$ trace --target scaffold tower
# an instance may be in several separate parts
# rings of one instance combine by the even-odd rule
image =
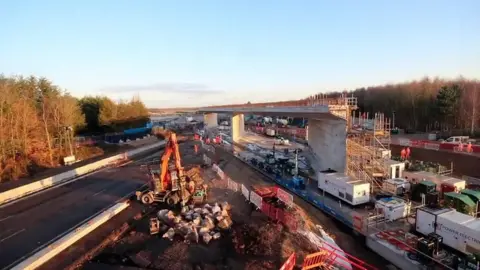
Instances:
[[[347,140],[347,160],[346,173],[356,179],[370,182],[372,191],[380,189],[382,184],[382,180],[389,178],[390,172],[385,160],[390,159],[390,153],[391,131],[390,120],[382,113],[376,113],[373,119],[369,119],[365,114],[359,116],[359,125],[352,124],[349,128]]]

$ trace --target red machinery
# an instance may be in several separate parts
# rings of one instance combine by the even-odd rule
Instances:
[[[164,152],[161,159],[160,170],[155,170],[148,167],[151,177],[150,186],[149,190],[144,192],[140,191],[136,192],[137,199],[146,204],[150,204],[154,202],[165,202],[171,206],[181,203],[184,205],[189,201],[194,193],[201,191],[200,193],[206,195],[206,187],[197,187],[194,181],[188,178],[185,174],[181,162],[180,152],[176,134],[172,132],[167,135],[168,140],[166,144]],[[171,158],[173,154],[173,161]]]

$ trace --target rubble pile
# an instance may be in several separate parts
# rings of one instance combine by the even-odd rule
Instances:
[[[212,240],[220,239],[222,230],[229,230],[233,223],[229,214],[230,206],[227,201],[220,204],[216,203],[212,206],[206,203],[203,207],[196,207],[193,205],[183,207],[180,214],[178,215],[167,209],[163,209],[159,211],[156,218],[152,218],[150,221],[151,234],[155,234],[160,232],[164,232],[162,237],[173,241],[175,235],[182,236],[185,241],[198,243],[201,239],[206,245]]]

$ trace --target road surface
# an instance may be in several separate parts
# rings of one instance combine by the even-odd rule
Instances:
[[[99,156],[93,157],[73,164],[69,166],[65,166],[54,168],[47,169],[44,171],[36,173],[34,177],[24,178],[20,179],[16,181],[11,181],[0,184],[0,192],[4,192],[37,181],[74,169],[109,157],[122,153],[135,149],[159,142],[159,140],[155,137],[152,136],[145,139],[137,140],[129,142],[119,146],[118,151]]]
[[[109,168],[74,182],[62,186],[47,190],[39,194],[17,202],[11,205],[0,208],[0,270],[4,268],[26,256],[56,237],[103,209],[111,205],[117,200],[134,191],[148,180],[145,172],[141,170],[138,164],[133,163],[124,167],[114,168]]]

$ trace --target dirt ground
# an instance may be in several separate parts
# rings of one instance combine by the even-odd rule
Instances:
[[[222,202],[227,201],[231,206],[230,214],[232,218],[233,224],[230,230],[220,232],[222,236],[217,240],[212,240],[209,244],[199,243],[188,243],[179,237],[171,241],[162,237],[163,233],[153,236],[149,235],[149,218],[164,207],[159,206],[156,211],[146,218],[119,240],[105,249],[85,265],[83,269],[103,269],[107,266],[130,267],[140,267],[144,269],[246,269],[278,269],[293,251],[297,253],[297,259],[302,259],[307,254],[313,253],[319,250],[302,235],[294,232],[290,232],[287,228],[270,220],[263,214],[252,207],[239,192],[235,192],[227,189],[227,181],[219,179],[215,172],[211,168],[201,169],[202,177],[209,187],[208,203],[212,205],[216,202]],[[191,166],[202,163],[202,155],[193,153],[193,143],[186,143],[181,146],[183,163],[187,170]],[[254,176],[248,172],[237,171],[232,173],[232,179],[241,184],[244,179],[246,184],[260,183],[261,179],[250,179]],[[225,161],[219,165],[229,172],[235,166],[233,161]],[[309,216],[302,212],[299,220],[309,220]],[[311,227],[312,223],[303,222]]]
[[[310,223],[319,225],[335,240],[336,244],[346,252],[380,269],[385,269],[385,266],[391,264],[377,254],[367,249],[365,245],[365,239],[354,236],[352,230],[339,222],[328,216],[310,204],[299,198],[294,198],[294,202],[303,216],[302,218]],[[238,183],[242,183],[247,187],[257,184],[266,184],[265,177],[258,172],[248,167],[241,161],[222,150],[217,147],[217,158],[224,172],[231,178]]]

